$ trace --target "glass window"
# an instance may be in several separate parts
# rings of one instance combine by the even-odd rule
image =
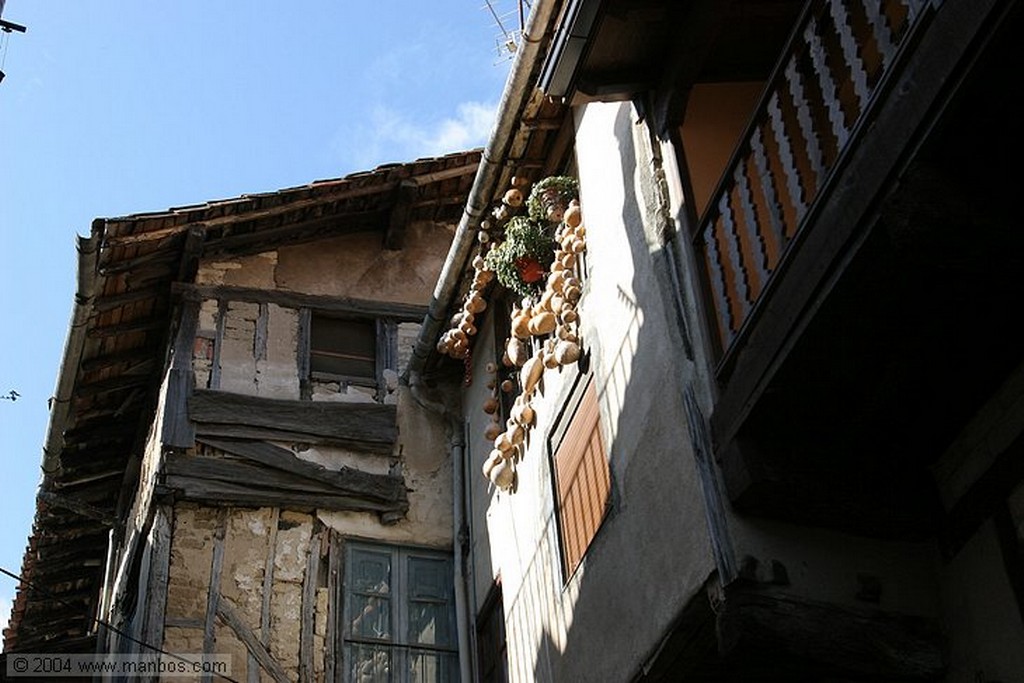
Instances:
[[[458,680],[458,663],[451,559],[446,555],[418,549],[350,543],[346,565],[344,619],[343,631],[346,680],[361,683],[385,681],[424,683],[450,683]]]
[[[364,379],[376,382],[377,368],[377,334],[375,321],[355,320],[313,314],[311,322],[310,337],[310,369],[312,373],[349,378]]]

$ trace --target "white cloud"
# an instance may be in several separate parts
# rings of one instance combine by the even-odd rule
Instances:
[[[455,114],[436,122],[423,122],[384,106],[375,107],[370,116],[370,123],[355,135],[338,141],[343,155],[354,162],[361,171],[382,163],[411,161],[417,158],[441,155],[484,146],[491,132],[497,107],[494,103],[465,102],[457,105]]]

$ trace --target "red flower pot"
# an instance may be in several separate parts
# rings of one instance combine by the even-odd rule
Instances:
[[[529,284],[537,282],[544,277],[544,270],[539,261],[533,258],[520,258],[515,261],[515,265],[523,281]]]

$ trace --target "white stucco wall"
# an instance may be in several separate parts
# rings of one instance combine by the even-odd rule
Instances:
[[[602,680],[629,680],[658,645],[669,625],[714,569],[681,400],[679,352],[671,345],[665,308],[651,270],[652,256],[660,247],[645,238],[644,214],[638,205],[641,176],[633,140],[634,123],[629,104],[595,104],[580,110],[577,117],[577,156],[584,222],[587,227],[589,275],[579,309],[583,342],[591,351],[612,480],[612,508],[579,569],[569,581],[562,575],[546,436],[564,398],[562,385],[569,372],[547,369],[535,407],[538,417],[518,472],[518,488],[512,493],[488,491],[479,469],[490,448],[481,435],[488,418],[479,408],[488,391],[482,387],[488,353],[475,352],[474,383],[464,395],[472,443],[476,524],[485,526],[490,539],[490,557],[477,545],[477,565],[502,578],[512,680],[524,681],[590,680],[599,671]],[[491,577],[476,576],[476,595],[481,599]]]

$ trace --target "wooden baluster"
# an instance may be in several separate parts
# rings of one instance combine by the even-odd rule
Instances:
[[[723,348],[728,348],[734,335],[733,330],[731,309],[726,292],[725,274],[722,265],[721,255],[715,234],[716,221],[708,220],[702,236],[707,269],[707,274],[710,281],[720,334]]]
[[[846,65],[849,69],[851,82],[858,100],[857,111],[859,116],[866,106],[869,94],[867,83],[867,72],[860,52],[863,46],[854,34],[850,14],[843,0],[830,0],[830,12],[840,40]]]
[[[764,144],[761,126],[756,126],[750,139],[750,143],[757,172],[760,178],[760,185],[770,224],[771,233],[776,245],[777,253],[780,259],[786,242],[784,221],[774,177],[769,166]]]
[[[797,114],[797,121],[805,144],[805,148],[813,177],[813,194],[817,192],[825,172],[824,162],[820,140],[815,129],[810,107],[804,92],[804,82],[802,74],[797,70],[797,62],[795,58],[791,58],[785,70],[785,74],[793,104]],[[808,30],[814,30],[816,22],[812,21]]]
[[[878,0],[866,0],[863,4],[865,15],[873,31],[878,52],[881,56],[881,69],[882,73],[890,66],[896,47],[893,37],[892,29],[889,24],[887,15],[882,11],[882,2]]]
[[[753,301],[757,300],[767,283],[769,275],[767,250],[754,205],[748,173],[748,166],[747,157],[743,157],[738,161],[734,174],[734,179],[745,225],[745,232],[758,277],[758,285],[756,295],[751,286],[751,294]]]
[[[786,131],[779,102],[778,92],[774,92],[767,105],[773,136],[777,146],[785,175],[787,192],[791,203],[794,208],[796,225],[792,226],[793,232],[797,229],[807,210],[807,205],[802,184],[796,166],[791,143]]]
[[[904,4],[907,6],[909,11],[907,19],[907,24],[913,24],[928,4],[935,0],[905,0]]]
[[[731,185],[722,194],[719,200],[718,207],[722,222],[724,235],[729,259],[728,264],[733,275],[734,296],[732,301],[739,306],[739,325],[745,320],[750,310],[750,296],[749,275],[744,263],[739,233],[733,215],[733,211],[730,200],[731,190]]]
[[[841,150],[848,137],[848,130],[845,123],[845,117],[839,97],[839,87],[828,64],[826,48],[816,29],[815,22],[811,22],[805,31],[804,36],[809,48],[809,54],[818,82],[831,125],[833,135],[836,139],[837,150]]]

